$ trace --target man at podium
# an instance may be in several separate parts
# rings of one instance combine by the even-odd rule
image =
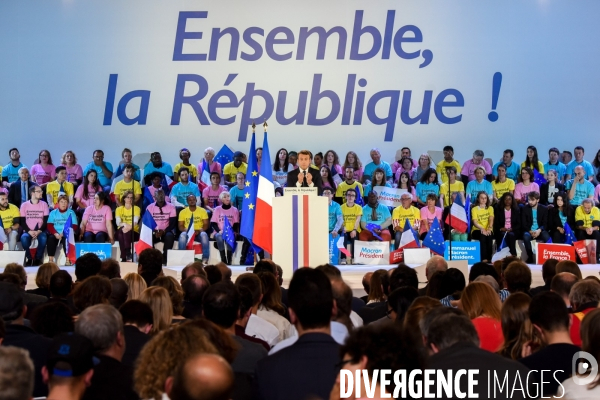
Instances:
[[[307,150],[301,150],[298,154],[298,158],[297,162],[298,168],[288,173],[287,178],[287,187],[314,187],[318,188],[318,194],[321,195],[322,191],[322,179],[319,171],[311,168],[312,154]]]

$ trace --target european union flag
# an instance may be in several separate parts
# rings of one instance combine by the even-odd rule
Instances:
[[[435,217],[424,240],[423,241],[423,245],[427,247],[436,253],[443,256],[445,251],[445,243],[442,230],[439,221]]]
[[[237,243],[235,239],[235,235],[227,217],[224,218],[223,234],[223,238],[225,242],[226,243],[231,247],[232,251],[235,251]]]
[[[565,222],[564,226],[565,236],[565,244],[573,245],[573,243],[577,241],[576,237],[575,237],[574,233],[570,227],[568,223]]]
[[[356,189],[356,195],[355,204],[359,205],[360,206],[364,206],[364,201],[359,188],[357,186]]]
[[[375,234],[375,229],[381,229],[381,228],[378,224],[372,223],[367,223],[365,227],[374,237],[381,241],[383,240],[376,232]]]
[[[241,211],[241,221],[240,234],[246,238],[252,243],[253,239],[255,215],[255,210],[257,195],[259,175],[258,172],[255,145],[255,134],[253,131],[249,153],[247,173],[245,183],[244,194]]]
[[[469,231],[471,224],[471,213],[470,194],[467,194],[466,198],[465,207],[464,205],[466,215],[467,223],[467,232]]]
[[[223,168],[227,163],[229,163],[234,160],[233,159],[234,152],[226,145],[222,145],[224,146],[222,147],[214,158],[214,161],[216,161],[220,163]]]
[[[538,184],[540,186],[545,183],[548,181],[544,178],[543,174],[541,174],[535,169],[533,169],[534,178],[534,182]]]

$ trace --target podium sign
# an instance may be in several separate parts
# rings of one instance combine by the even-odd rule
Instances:
[[[85,254],[90,253],[95,253],[101,261],[112,257],[112,245],[109,243],[76,243],[76,258],[78,258]]]
[[[314,187],[285,187],[284,190],[284,195],[309,195],[318,196],[318,188]]]
[[[272,213],[273,227],[273,261],[282,267],[284,274],[287,278],[291,277],[294,271],[303,267],[315,267],[329,262],[328,235],[329,235],[328,226],[329,221],[328,214],[328,198],[310,194],[298,195],[287,195],[273,198]],[[313,189],[311,188],[294,188],[298,189]]]
[[[479,241],[466,242],[462,242],[452,241],[451,245],[448,241],[445,241],[446,247],[444,257],[447,260],[467,260],[469,264],[473,264],[481,261],[480,252],[480,245]]]
[[[549,259],[555,259],[561,261],[566,260],[570,260],[575,261],[575,249],[572,245],[558,244],[554,244],[538,243],[537,250],[537,263],[542,264]]]

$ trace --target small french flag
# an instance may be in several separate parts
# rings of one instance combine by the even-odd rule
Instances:
[[[136,254],[139,256],[143,250],[153,247],[152,238],[152,234],[155,229],[157,225],[152,216],[147,210],[142,219],[142,226],[140,232],[140,237],[138,242],[136,243],[135,248]]]
[[[196,234],[195,232],[194,225],[194,216],[192,213],[191,217],[187,232],[187,240],[186,249],[189,250],[193,250],[194,248],[194,242]]]

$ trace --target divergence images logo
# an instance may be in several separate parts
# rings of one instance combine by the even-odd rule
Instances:
[[[575,353],[572,359],[572,370],[573,374],[572,377],[575,384],[580,385],[587,385],[594,381],[598,374],[598,364],[595,358],[589,353],[582,351]]]

